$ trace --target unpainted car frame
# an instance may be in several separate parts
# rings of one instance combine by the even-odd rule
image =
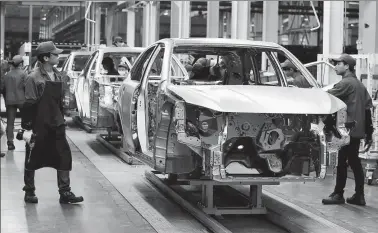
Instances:
[[[136,58],[145,49],[140,47],[104,47],[93,52],[84,69],[78,78],[75,88],[75,96],[78,112],[78,116],[82,123],[92,128],[111,129],[116,128],[115,108],[115,103],[117,100],[119,87],[126,76],[127,75],[107,75],[101,74],[101,64],[105,54],[114,54],[112,55],[122,54]],[[131,70],[132,65],[126,57],[125,61],[128,70]]]
[[[122,130],[122,150],[132,156],[136,157],[160,172],[185,179],[205,179],[221,181],[254,179],[258,177],[282,177],[299,170],[300,175],[309,177],[311,168],[316,170],[316,177],[324,178],[331,159],[329,154],[335,154],[344,145],[349,144],[349,136],[344,124],[346,120],[346,105],[339,99],[325,92],[299,60],[279,44],[264,42],[224,39],[202,39],[164,39],[156,42],[150,46],[139,56],[129,74],[120,87],[117,109]],[[199,82],[194,85],[177,85],[170,83],[174,78],[171,74],[173,65],[178,66],[184,74],[188,75],[178,58],[173,55],[173,50],[176,46],[219,47],[228,47],[265,48],[283,52],[299,69],[305,77],[315,87],[310,89],[289,87],[277,58],[274,62],[281,82],[282,87],[269,87],[246,85],[209,85]],[[148,76],[152,63],[164,47],[164,57],[160,76]],[[293,122],[291,125],[279,126],[274,121]],[[141,76],[141,81],[133,79],[136,74]],[[273,142],[269,141],[271,135],[275,135]],[[195,117],[189,121],[189,117],[194,113]],[[297,175],[292,179],[298,179]]]
[[[74,68],[74,61],[77,56],[86,56],[88,60],[93,52],[84,50],[82,51],[77,51],[71,52],[71,53],[67,58],[62,66],[62,73],[65,74],[68,79],[69,80],[65,80],[65,86],[64,105],[64,109],[69,111],[77,109],[77,107],[75,95],[75,89],[77,82],[77,80],[83,70],[83,69],[78,70]]]

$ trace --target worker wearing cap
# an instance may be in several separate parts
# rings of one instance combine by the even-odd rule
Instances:
[[[25,202],[34,203],[38,202],[35,192],[34,178],[36,170],[45,167],[50,167],[57,170],[57,175],[60,198],[60,203],[75,203],[83,201],[83,197],[77,197],[71,192],[70,183],[70,171],[72,168],[72,157],[70,148],[66,138],[65,123],[63,113],[63,77],[54,66],[59,63],[59,54],[63,52],[55,46],[53,42],[49,41],[39,44],[36,50],[36,54],[40,65],[31,72],[28,77],[25,86],[25,98],[24,111],[21,124],[22,128],[26,130],[31,130],[35,135],[35,142],[33,146],[26,144],[24,180]]]
[[[297,87],[302,88],[310,88],[312,87],[306,79],[300,72],[297,68],[291,61],[287,60],[285,60],[282,64],[281,62],[281,66],[287,78],[290,77],[294,78],[293,79],[292,84]]]
[[[116,47],[127,47],[127,44],[125,44],[122,38],[123,37],[117,36],[116,36],[113,41],[113,45]]]
[[[18,108],[22,113],[22,107],[25,100],[24,83],[25,85],[26,75],[22,69],[23,65],[23,58],[19,55],[15,55],[13,59],[8,62],[11,67],[10,71],[5,74],[3,80],[1,84],[1,92],[3,93],[5,101],[7,116],[7,126],[6,130],[8,150],[15,150],[14,141],[14,124]]]
[[[373,129],[371,116],[372,100],[366,88],[355,75],[354,68],[357,62],[350,55],[344,54],[337,59],[333,59],[336,63],[335,70],[337,74],[342,76],[342,80],[336,84],[328,92],[343,101],[347,106],[347,121],[346,125],[350,130],[350,143],[339,150],[338,158],[336,185],[333,193],[327,199],[323,199],[323,204],[342,204],[346,202],[343,195],[346,184],[347,176],[347,166],[350,165],[353,171],[355,179],[355,193],[351,198],[347,198],[348,204],[366,205],[364,194],[364,177],[363,168],[359,156],[360,140],[365,138],[365,150],[367,150],[371,147]],[[348,127],[348,125],[352,125],[354,127]]]

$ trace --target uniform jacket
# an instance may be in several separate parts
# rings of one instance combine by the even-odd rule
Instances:
[[[5,104],[8,105],[20,105],[24,103],[25,99],[25,94],[24,87],[27,75],[26,74],[22,69],[17,68],[17,69],[10,70],[10,71],[5,74],[3,80],[1,84],[1,92],[4,93],[5,100]]]
[[[372,100],[366,88],[362,82],[358,80],[356,76],[351,72],[347,72],[343,77],[341,81],[334,85],[332,89],[328,90],[329,93],[342,100],[347,106],[347,122],[351,122],[355,121],[356,123],[355,127],[351,130],[350,135],[352,137],[361,139],[365,137],[366,131],[366,110],[369,110],[373,107]]]
[[[38,102],[42,95],[44,90],[45,82],[51,80],[48,74],[44,69],[42,64],[34,69],[28,76],[25,85],[25,106],[24,104],[25,110],[25,121],[30,122],[35,114],[33,111],[35,111],[35,104]],[[65,75],[61,74],[56,68],[53,68],[55,75],[55,80],[58,81],[63,82],[61,93],[62,95],[62,99],[59,107],[62,111],[63,116],[63,106],[64,90],[66,87],[67,83],[63,81],[69,79]],[[60,122],[56,124],[64,124],[64,122]]]

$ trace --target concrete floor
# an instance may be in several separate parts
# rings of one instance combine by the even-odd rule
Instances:
[[[67,136],[73,155],[73,169],[71,173],[71,183],[72,191],[77,195],[81,195],[85,198],[83,203],[72,205],[62,205],[58,202],[59,196],[57,188],[56,173],[55,169],[45,168],[36,171],[36,193],[39,199],[39,204],[25,204],[23,200],[23,182],[24,142],[15,140],[16,151],[7,151],[5,135],[1,140],[1,151],[6,153],[6,157],[1,158],[1,233],[29,233],[76,232],[80,233],[129,232],[145,233],[150,232],[178,233],[182,232],[193,233],[204,233],[209,232],[203,226],[188,213],[172,202],[168,200],[148,183],[144,176],[144,171],[149,168],[145,166],[131,166],[124,163],[96,141],[95,134],[87,134],[80,129],[67,127]],[[20,122],[16,120],[16,125]]]
[[[6,157],[1,159],[1,232],[6,233],[16,233],[27,232],[31,233],[74,232],[82,233],[87,232],[129,232],[148,233],[156,232],[151,226],[123,197],[111,184],[77,148],[77,147],[70,142],[73,153],[73,170],[71,174],[72,190],[75,194],[84,196],[84,203],[73,205],[61,205],[58,201],[59,197],[57,188],[56,173],[54,169],[47,168],[36,171],[36,193],[39,198],[39,204],[25,204],[23,200],[23,174],[24,148],[22,143],[16,141],[16,150],[12,152],[8,152]],[[2,141],[2,150],[6,149],[4,138]]]
[[[204,233],[209,231],[189,214],[156,190],[144,177],[144,172],[150,168],[143,165],[127,165],[104,148],[95,138],[95,134],[88,134],[70,124],[67,133],[73,156],[73,170],[71,174],[72,191],[77,195],[84,195],[84,203],[73,205],[62,205],[58,203],[59,198],[56,179],[56,171],[47,167],[36,172],[36,193],[39,198],[39,204],[25,204],[23,200],[23,180],[24,142],[15,141],[16,151],[7,152],[5,136],[1,140],[1,150],[7,153],[6,157],[1,159],[1,232],[8,233],[78,232],[83,233],[126,232],[191,233]],[[343,227],[351,232],[375,232],[378,225],[378,185],[366,186],[367,207],[352,206],[347,204],[339,206],[325,206],[321,204],[321,199],[329,194],[333,190],[334,180],[330,178],[325,180],[312,183],[284,183],[278,186],[264,187],[264,192],[274,195],[301,209],[335,224]],[[246,224],[240,222],[240,217],[235,221],[230,218],[220,221],[233,232],[278,232],[276,228],[256,217],[245,217]],[[321,226],[309,219],[299,221],[306,225],[307,232],[320,232]],[[353,194],[354,180],[348,180],[346,196]]]
[[[373,186],[365,185],[365,198],[368,206],[359,206],[347,204],[341,205],[323,205],[321,201],[333,192],[335,181],[332,176],[327,179],[313,183],[308,183],[304,184],[298,183],[282,183],[281,185],[272,187],[267,186],[263,189],[282,198],[289,202],[294,204],[318,216],[326,219],[352,232],[361,233],[376,233],[378,225],[378,186],[375,182]],[[348,178],[344,196],[345,198],[350,197],[354,194],[354,180]]]

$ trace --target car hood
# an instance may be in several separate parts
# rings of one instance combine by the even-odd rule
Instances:
[[[255,113],[270,113],[293,114],[331,114],[347,107],[342,101],[335,97],[320,89],[311,89],[288,87],[275,87],[239,85],[228,85],[224,86],[220,85],[191,85],[180,86],[170,85],[167,89],[183,99],[187,103],[203,107],[217,111],[222,112]]]

